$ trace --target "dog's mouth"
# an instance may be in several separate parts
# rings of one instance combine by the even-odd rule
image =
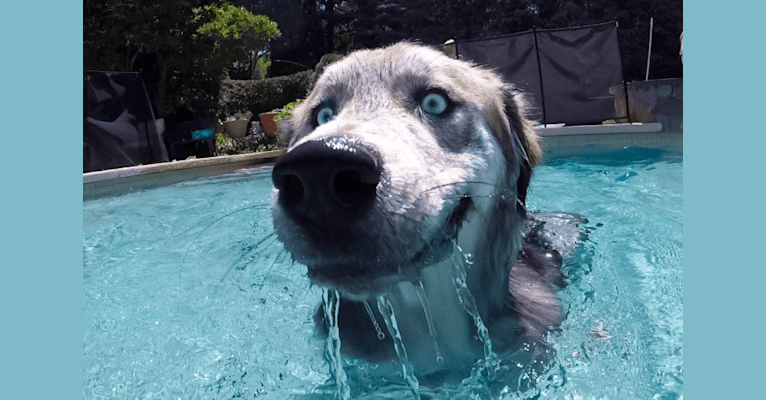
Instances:
[[[463,195],[445,220],[442,226],[433,234],[429,240],[424,240],[423,246],[405,261],[387,260],[380,257],[374,261],[354,263],[308,263],[308,276],[313,283],[325,287],[337,290],[349,299],[362,300],[375,297],[386,292],[398,283],[404,281],[411,281],[417,279],[423,268],[442,262],[453,252],[457,237],[463,222],[467,219],[469,212],[475,209],[473,199],[468,195]]]

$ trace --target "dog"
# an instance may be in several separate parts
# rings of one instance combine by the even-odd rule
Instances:
[[[539,338],[561,321],[561,307],[555,288],[562,285],[560,252],[553,247],[543,226],[570,222],[560,215],[527,216],[525,204],[533,168],[542,157],[539,139],[525,113],[526,104],[521,93],[489,69],[449,57],[432,48],[412,43],[398,43],[385,48],[356,51],[327,67],[306,99],[296,107],[283,127],[287,152],[273,166],[272,216],[277,236],[294,260],[306,266],[311,283],[340,292],[338,324],[342,352],[361,359],[377,361],[397,358],[392,338],[380,326],[385,319],[374,303],[381,295],[390,301],[407,355],[417,377],[442,377],[465,373],[484,355],[475,323],[456,290],[455,263],[466,266],[465,283],[496,350],[513,349],[529,338]],[[318,329],[327,334],[325,314],[321,303],[315,316]]]

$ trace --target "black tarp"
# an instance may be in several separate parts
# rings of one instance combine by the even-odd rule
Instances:
[[[142,79],[138,72],[104,72],[86,71],[84,75],[84,119],[83,172],[89,172],[168,160],[168,156],[162,135],[158,130],[148,95]]]
[[[535,30],[499,37],[462,41],[456,41],[456,50],[459,58],[469,60],[494,68],[518,88],[527,93],[532,106],[530,117],[543,123],[561,123],[576,124],[595,123],[621,116],[615,116],[614,95],[609,92],[609,88],[622,84],[622,68],[615,22],[590,26],[548,30]]]

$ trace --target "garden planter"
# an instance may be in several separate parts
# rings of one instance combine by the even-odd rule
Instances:
[[[223,123],[226,131],[229,136],[233,138],[242,138],[246,137],[249,120],[245,119],[226,121]]]
[[[277,128],[276,124],[274,120],[274,116],[276,116],[276,113],[265,113],[260,115],[261,125],[263,129],[267,135],[274,135]]]

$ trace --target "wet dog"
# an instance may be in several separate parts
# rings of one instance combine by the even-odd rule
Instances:
[[[397,357],[391,337],[380,332],[384,319],[374,303],[381,294],[390,301],[407,353],[417,376],[442,375],[466,370],[483,356],[475,324],[458,292],[462,280],[455,273],[456,263],[466,266],[465,283],[497,350],[518,346],[525,338],[538,337],[560,322],[560,304],[554,288],[560,281],[560,255],[547,244],[539,220],[528,218],[524,203],[533,168],[542,155],[537,136],[524,114],[525,103],[519,93],[490,70],[448,57],[431,48],[401,42],[383,49],[358,51],[327,67],[306,100],[296,107],[286,128],[287,152],[273,168],[272,213],[277,236],[296,261],[306,265],[311,282],[340,292],[339,324],[342,352],[373,361]],[[327,331],[322,305],[315,316],[320,330]]]

